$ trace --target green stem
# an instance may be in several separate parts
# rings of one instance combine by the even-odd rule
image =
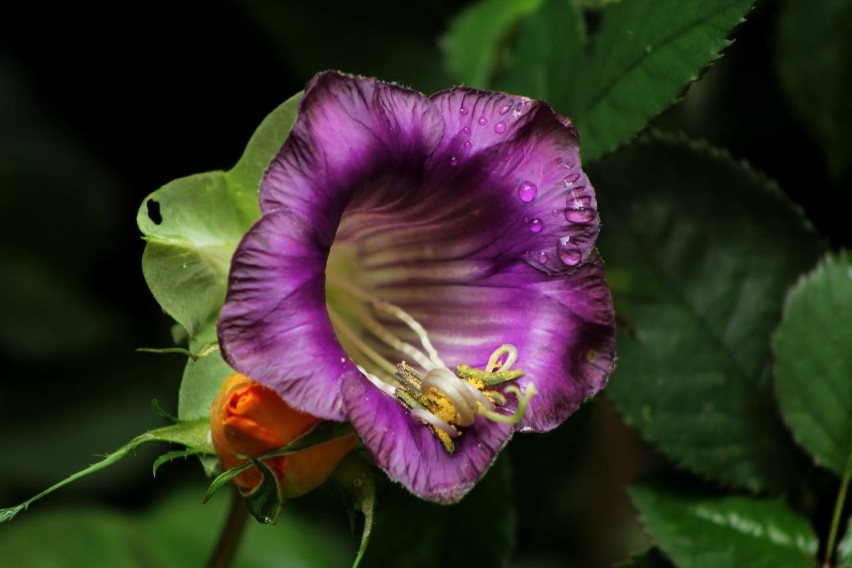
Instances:
[[[850,455],[845,469],[834,510],[827,546],[824,566],[831,566],[836,541],[842,514],[850,481],[852,477],[852,455]]]
[[[216,546],[207,563],[205,568],[229,568],[232,563],[237,552],[248,516],[247,509],[238,491],[234,489],[229,513],[218,539]]]

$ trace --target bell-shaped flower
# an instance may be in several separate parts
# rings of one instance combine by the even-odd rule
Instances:
[[[514,432],[550,431],[605,385],[614,363],[615,328],[611,300],[600,257],[594,247],[600,224],[594,192],[580,165],[577,132],[570,122],[542,102],[500,93],[457,87],[428,97],[407,88],[327,71],[313,78],[306,89],[293,130],[268,169],[260,188],[261,217],[244,238],[233,257],[227,298],[218,323],[223,353],[232,366],[272,389],[294,407],[325,419],[350,421],[380,467],[418,496],[445,504],[459,500],[487,470]]]

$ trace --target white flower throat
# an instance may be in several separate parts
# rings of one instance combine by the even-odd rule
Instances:
[[[527,383],[524,392],[513,383],[524,374],[522,370],[513,368],[518,358],[518,349],[512,344],[501,345],[491,355],[484,369],[477,369],[465,364],[458,364],[453,371],[449,369],[432,343],[424,326],[400,307],[382,300],[352,283],[351,277],[343,278],[341,272],[352,274],[353,263],[341,262],[340,254],[328,262],[326,292],[326,307],[336,335],[344,349],[359,369],[376,387],[408,409],[411,416],[429,428],[450,454],[454,452],[456,439],[480,416],[493,422],[516,424],[522,419],[530,400],[537,392],[533,383]],[[405,341],[383,324],[374,314],[384,314],[400,320],[419,339],[419,347]],[[506,394],[512,394],[517,400],[517,409],[510,414],[503,408],[507,403]]]

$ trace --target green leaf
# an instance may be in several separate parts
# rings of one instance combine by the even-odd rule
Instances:
[[[73,474],[17,506],[0,509],[0,523],[11,520],[19,513],[27,509],[32,503],[53,492],[79,479],[101,470],[115,463],[133,452],[141,445],[148,442],[164,442],[182,444],[195,453],[214,453],[208,441],[209,426],[206,420],[197,420],[178,423],[147,432],[136,437],[127,444],[105,456],[101,460],[78,472]]]
[[[626,560],[615,565],[615,568],[671,568],[672,564],[662,555],[658,549],[653,548],[643,553],[633,556]]]
[[[234,372],[224,360],[220,352],[215,352],[197,360],[188,357],[179,391],[178,414],[181,419],[188,420],[209,417],[211,405],[225,380]],[[211,341],[216,339],[216,321],[211,321],[198,330],[190,342],[190,351],[195,352]]]
[[[818,540],[807,520],[789,509],[783,501],[739,496],[720,496],[698,491],[674,490],[662,484],[643,484],[631,488],[630,493],[640,513],[642,522],[657,544],[676,565],[683,568],[798,568],[814,568],[818,545]]]
[[[175,180],[147,197],[140,208],[136,221],[147,242],[143,257],[143,273],[151,291],[164,310],[194,336],[202,326],[215,320],[224,298],[231,255],[242,236],[259,215],[257,193],[263,170],[283,143],[293,124],[299,99],[298,95],[279,106],[259,127],[238,164],[229,172],[209,172]]]
[[[828,257],[814,270],[801,279],[788,296],[783,319],[777,331],[774,344],[775,360],[776,393],[783,416],[798,442],[822,465],[843,477],[852,466],[852,342],[852,328],[849,324],[848,314],[852,313],[852,253]]]
[[[722,483],[757,491],[786,489],[795,475],[797,451],[779,418],[771,393],[770,366],[770,335],[778,323],[786,290],[823,252],[822,242],[773,183],[741,163],[708,146],[674,138],[647,138],[593,165],[588,171],[596,189],[604,225],[599,240],[620,321],[618,344],[619,363],[606,391],[626,421],[679,465]]]
[[[579,83],[582,52],[585,30],[581,19],[571,0],[545,0],[540,9],[520,21],[515,42],[516,46],[500,76],[495,81],[495,87],[500,90],[522,94],[529,97],[548,101],[555,108],[567,112],[575,98],[575,88]]]
[[[583,159],[594,159],[626,142],[635,134],[646,127],[649,119],[669,107],[730,42],[725,38],[751,8],[754,0],[718,0],[710,3],[705,0],[624,0],[609,6],[604,12],[599,31],[593,39],[588,59],[579,77],[579,96],[576,106],[566,109],[578,127],[582,140]]]
[[[441,44],[448,66],[457,78],[468,86],[483,88],[488,87],[491,76],[497,64],[499,48],[513,26],[521,16],[534,12],[541,4],[543,0],[482,0],[465,9],[453,20],[447,33],[442,39]]]
[[[501,458],[478,485],[458,504],[447,507],[419,500],[396,486],[388,486],[384,493],[380,492],[376,510],[376,520],[369,549],[361,565],[367,567],[415,568],[446,565],[448,558],[456,566],[500,566],[505,564],[515,541],[516,517],[512,501],[511,478],[508,459]]]
[[[825,0],[816,4],[807,0],[786,0],[782,5],[778,22],[778,68],[780,76],[791,102],[807,127],[822,145],[831,174],[837,181],[847,172],[852,164],[852,105],[849,100],[852,89],[852,25],[852,3],[848,0]]]

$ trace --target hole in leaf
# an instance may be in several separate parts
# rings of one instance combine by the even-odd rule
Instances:
[[[149,199],[146,203],[147,207],[147,213],[149,218],[154,224],[159,225],[161,224],[163,220],[162,215],[160,209],[160,203],[153,199]]]

